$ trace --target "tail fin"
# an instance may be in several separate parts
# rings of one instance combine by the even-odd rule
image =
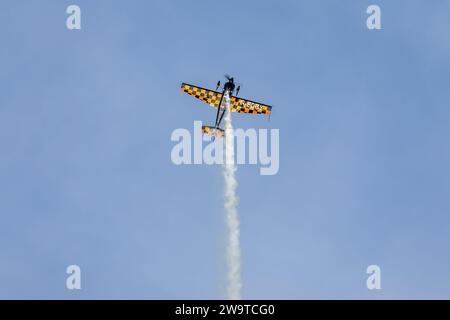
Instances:
[[[216,137],[220,137],[224,136],[224,130],[222,129],[209,126],[202,126],[202,132],[205,134],[210,135]]]

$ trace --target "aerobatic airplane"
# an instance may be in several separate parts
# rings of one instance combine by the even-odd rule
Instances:
[[[237,97],[241,86],[236,87],[236,96],[233,96],[235,88],[234,78],[227,75],[225,75],[227,81],[222,88],[220,86],[220,80],[217,84],[216,91],[206,89],[196,86],[190,84],[182,83],[181,90],[187,93],[217,109],[217,114],[214,126],[202,126],[202,133],[216,137],[220,137],[224,135],[224,130],[219,127],[226,110],[225,103],[223,103],[223,98],[227,93],[230,98],[230,109],[232,112],[256,114],[271,114],[272,107],[268,105]],[[220,87],[222,89],[222,94],[217,91]]]

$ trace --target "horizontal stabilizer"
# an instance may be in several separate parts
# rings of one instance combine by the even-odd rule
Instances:
[[[209,126],[202,126],[202,132],[205,134],[210,135],[216,137],[220,137],[224,136],[224,130],[222,129]]]

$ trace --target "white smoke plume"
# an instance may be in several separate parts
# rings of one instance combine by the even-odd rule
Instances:
[[[240,237],[240,229],[237,208],[238,199],[236,195],[237,182],[235,174],[236,170],[236,166],[234,160],[234,137],[232,123],[231,119],[230,100],[229,94],[227,92],[224,97],[226,112],[224,119],[225,127],[225,161],[223,167],[223,172],[225,183],[225,205],[227,229],[227,239],[226,258],[228,270],[227,271],[227,299],[234,300],[241,299],[241,260]]]

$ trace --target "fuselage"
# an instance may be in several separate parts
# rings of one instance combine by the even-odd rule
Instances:
[[[234,80],[235,79],[231,78],[230,79],[226,84],[225,82],[224,89],[224,94],[227,91],[229,91],[230,96],[231,96],[235,88]]]

